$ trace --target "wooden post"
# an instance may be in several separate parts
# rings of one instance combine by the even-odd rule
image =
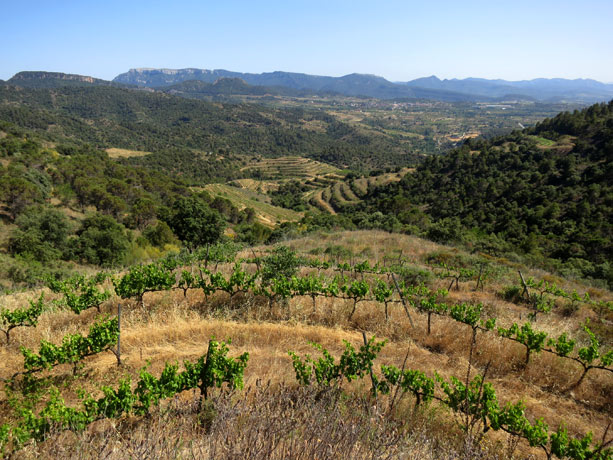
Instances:
[[[208,268],[209,256],[210,247],[210,243],[207,243],[206,249],[205,264],[205,268]]]
[[[373,394],[376,399],[377,397],[377,384],[373,373],[372,366],[369,366],[369,371],[373,390]],[[368,341],[366,337],[366,333],[362,330],[363,341],[366,348],[368,345]]]
[[[522,295],[523,297],[525,293],[525,298],[528,299],[529,299],[529,294],[528,287],[526,283],[520,270],[518,270],[518,271],[521,281],[523,288]]]
[[[202,409],[204,400],[206,400],[208,396],[208,385],[212,382],[209,382],[210,375],[211,357],[211,344],[212,340],[209,340],[207,353],[205,361],[199,377],[200,377],[200,383],[199,388],[201,393],[198,408],[199,413]]]
[[[392,273],[392,277],[393,281],[401,299],[405,312],[406,313],[409,320],[412,328],[414,328],[414,324],[410,315],[409,311],[402,293],[400,289],[396,279],[394,273]]]
[[[118,303],[118,329],[119,333],[118,333],[117,354],[117,366],[121,365],[121,346],[120,342],[121,334],[121,305],[122,304]]]
[[[121,327],[121,304],[118,303],[117,311],[118,325],[118,331],[117,348],[115,351],[112,347],[108,349],[116,356],[117,361],[117,365],[120,366],[121,364],[121,349],[120,345]],[[141,351],[141,360],[142,358],[142,349]]]
[[[480,265],[480,269],[479,274],[476,285],[474,291],[477,291],[479,287],[480,283],[483,291],[483,284],[481,279],[483,270],[483,265]]]
[[[260,266],[260,261],[258,257],[253,249],[251,249],[251,251],[253,255],[255,264],[258,272],[261,271]]]

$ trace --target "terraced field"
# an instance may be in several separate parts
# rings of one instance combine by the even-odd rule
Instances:
[[[257,171],[261,174],[263,178],[277,179],[300,178],[311,179],[320,176],[330,174],[340,174],[341,170],[330,165],[301,157],[287,156],[289,157],[283,157],[271,159],[260,159],[245,167],[241,170]]]
[[[269,226],[273,226],[279,222],[300,220],[303,214],[298,212],[276,206],[271,205],[267,196],[248,189],[235,187],[225,184],[209,184],[203,188],[213,196],[220,196],[228,199],[241,210],[248,207],[255,209],[257,219],[263,224]]]
[[[324,192],[328,191],[328,188],[318,188],[305,193],[304,197],[305,201],[319,210],[335,215],[337,213],[335,211],[329,203],[329,196],[324,198]]]
[[[262,194],[268,193],[269,191],[278,190],[280,181],[251,179],[245,178],[247,179],[239,179],[229,182],[229,184],[239,188],[241,188],[253,191]]]
[[[359,202],[363,196],[367,194],[370,189],[392,182],[400,180],[404,175],[413,170],[409,168],[404,168],[396,173],[387,173],[377,176],[363,177],[347,181],[341,179],[337,179],[330,183],[329,176],[320,179],[317,184],[321,186],[305,193],[304,198],[310,204],[320,210],[334,214],[344,206],[353,205]]]
[[[344,207],[357,204],[370,189],[398,180],[412,169],[404,168],[398,172],[346,180],[342,171],[329,165],[301,157],[283,157],[274,159],[260,159],[243,168],[242,170],[259,171],[261,179],[239,179],[225,185],[213,184],[204,187],[210,192],[227,198],[240,208],[253,207],[261,221],[269,226],[277,222],[298,219],[303,215],[270,205],[270,200],[266,193],[279,188],[282,183],[293,180],[298,180],[310,189],[303,194],[304,201],[314,209],[328,213],[335,214]]]

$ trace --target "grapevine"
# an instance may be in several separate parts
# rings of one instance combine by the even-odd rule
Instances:
[[[141,303],[143,300],[143,295],[148,292],[167,290],[171,289],[175,283],[175,274],[168,268],[158,264],[150,264],[148,265],[132,267],[125,275],[118,279],[113,279],[113,284],[116,292],[121,298],[126,299],[136,297]]]
[[[525,346],[526,352],[524,366],[529,364],[530,357],[532,352],[536,352],[537,353],[543,350],[547,337],[547,333],[533,330],[530,322],[521,325],[521,329],[515,322],[509,329],[499,328],[498,332],[502,337],[509,338]]]
[[[41,341],[38,354],[25,347],[21,347],[21,352],[24,358],[24,367],[27,373],[32,373],[51,368],[58,365],[68,363],[73,364],[73,371],[76,371],[77,364],[84,358],[110,349],[117,341],[119,332],[117,318],[113,318],[98,322],[91,326],[87,337],[80,334],[71,334],[64,337],[61,345],[55,345],[47,341]]]
[[[44,295],[42,294],[36,302],[30,301],[30,307],[11,310],[4,309],[0,310],[0,330],[5,333],[7,346],[10,344],[10,333],[12,329],[19,327],[34,327],[37,325],[39,316],[41,315],[44,309]]]
[[[132,390],[130,379],[121,380],[117,388],[102,387],[103,396],[95,399],[91,394],[83,395],[80,409],[68,407],[56,389],[51,389],[49,401],[37,415],[32,410],[24,407],[19,410],[20,420],[14,427],[7,424],[0,426],[0,449],[11,438],[17,448],[31,438],[40,441],[54,428],[66,429],[76,431],[83,430],[93,421],[104,418],[115,418],[125,414],[143,415],[148,413],[151,407],[159,405],[160,401],[188,389],[200,388],[202,398],[206,398],[208,388],[220,387],[226,382],[231,389],[243,387],[243,375],[248,359],[248,352],[235,358],[227,357],[228,347],[226,343],[210,339],[207,354],[193,363],[184,361],[184,371],[178,373],[178,365],[167,363],[159,378],[142,369],[136,387]]]
[[[417,405],[435,399],[461,415],[463,421],[462,428],[468,433],[474,435],[474,429],[480,426],[483,432],[492,429],[496,431],[500,430],[525,439],[530,446],[543,449],[549,459],[553,458],[579,460],[591,459],[606,460],[613,458],[613,450],[608,446],[613,440],[601,443],[593,442],[591,432],[579,439],[570,439],[566,429],[563,425],[554,431],[550,431],[548,425],[541,419],[537,419],[532,423],[525,417],[525,408],[523,402],[509,403],[502,409],[499,405],[494,387],[479,374],[465,383],[453,376],[448,381],[437,374],[432,379],[419,370],[400,370],[393,366],[381,365],[383,379],[373,378],[382,394],[390,394],[393,387],[401,389],[403,393],[410,392],[415,396]],[[348,343],[339,364],[335,364],[335,358],[319,344],[311,344],[324,355],[316,361],[307,354],[304,360],[294,353],[290,352],[298,382],[303,385],[311,385],[314,381],[319,385],[328,386],[332,383],[339,383],[347,371],[350,375],[347,379],[361,378],[365,376],[377,354],[383,346],[383,342],[378,342],[379,347],[371,349],[366,360],[356,360],[358,354]],[[346,371],[342,365],[344,357],[349,357],[349,362],[360,362],[359,366]],[[443,396],[437,396],[435,391],[437,384]],[[367,344],[374,343],[372,338]]]

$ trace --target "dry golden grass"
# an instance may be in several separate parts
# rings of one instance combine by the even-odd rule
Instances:
[[[277,305],[271,310],[266,300],[238,294],[231,302],[224,292],[205,298],[200,290],[190,290],[186,297],[179,291],[145,294],[144,307],[138,302],[122,302],[122,366],[117,368],[114,355],[106,353],[86,359],[81,375],[72,383],[94,392],[102,384],[114,385],[124,374],[136,377],[140,368],[150,362],[150,370],[157,375],[167,361],[193,360],[204,354],[209,338],[232,339],[231,356],[248,351],[251,356],[245,374],[246,387],[253,387],[258,382],[270,382],[274,385],[295,382],[295,376],[287,350],[318,355],[308,342],[318,342],[336,356],[343,352],[343,339],[358,347],[362,342],[362,331],[388,341],[375,363],[401,366],[408,350],[407,367],[421,370],[432,377],[436,372],[445,377],[466,375],[471,329],[448,318],[432,317],[432,334],[426,334],[426,316],[410,311],[415,324],[413,329],[401,305],[390,304],[390,319],[386,322],[382,305],[374,302],[360,302],[355,315],[349,320],[351,302],[319,298],[314,309],[310,298],[293,298],[286,307]],[[591,431],[599,438],[610,419],[613,411],[613,379],[610,373],[592,370],[581,385],[571,393],[565,390],[579,378],[580,368],[576,363],[544,353],[532,356],[529,366],[523,367],[524,347],[501,339],[494,334],[478,332],[474,357],[474,372],[481,372],[489,365],[487,377],[494,386],[501,403],[524,400],[530,420],[541,417],[553,428],[565,422],[571,434],[578,435]],[[401,255],[419,267],[424,267],[425,256],[435,251],[455,251],[418,238],[375,231],[324,233],[288,242],[291,247],[304,254],[333,245],[342,245],[363,258],[382,263],[386,256]],[[0,376],[5,377],[23,369],[18,347],[25,346],[35,349],[42,338],[58,344],[64,334],[86,331],[98,312],[91,310],[78,316],[63,311],[51,311],[43,315],[37,328],[21,328],[13,331],[13,344],[0,348]],[[461,283],[459,291],[450,291],[450,301],[482,302],[488,313],[499,318],[499,324],[507,326],[514,322],[523,322],[528,312],[524,307],[501,300],[497,292],[517,275],[514,267],[498,279],[487,283],[484,291],[473,291],[473,283]],[[582,309],[568,318],[557,314],[539,315],[534,327],[555,336],[565,331],[576,335],[584,318],[594,316],[590,309]],[[13,309],[38,296],[38,291],[4,296],[3,305]],[[451,415],[440,409],[437,414],[441,440],[455,424]],[[124,433],[121,443],[133,445],[146,427],[154,431],[159,429],[149,421],[137,428],[133,439]],[[71,371],[68,367],[60,366],[48,374],[59,383]],[[246,251],[240,255],[250,257],[271,249],[263,247]],[[555,283],[585,291],[585,286],[556,279]],[[548,275],[540,271],[521,268],[526,275],[541,278]],[[113,298],[103,308],[104,313],[113,313],[118,300]],[[432,287],[447,287],[449,281],[433,279]],[[358,393],[365,391],[363,382],[349,387]],[[77,435],[77,443],[92,439],[91,434]],[[520,446],[521,455],[537,454],[524,446]],[[494,443],[504,441],[499,433],[488,438]],[[116,429],[107,427],[101,431],[108,437]],[[0,405],[0,416],[5,415],[9,408]],[[598,291],[602,298],[610,298],[610,292]],[[219,267],[229,273],[230,264]]]
[[[127,149],[117,148],[107,148],[106,151],[110,158],[121,158],[138,157],[147,155],[151,153],[151,152],[131,150]]]
[[[43,443],[31,445],[19,452],[22,459],[87,459],[91,458],[130,459],[168,458],[219,459],[363,459],[447,460],[466,459],[498,460],[508,457],[508,450],[498,443],[466,442],[456,429],[440,432],[447,421],[432,410],[414,410],[402,401],[392,414],[386,413],[384,405],[367,406],[363,398],[343,398],[341,392],[273,385],[258,385],[238,395],[223,393],[211,399],[200,413],[195,398],[176,399],[144,420],[127,419],[116,422],[104,421],[93,424],[86,432],[76,435],[69,433],[55,433]],[[432,437],[439,434],[435,443]]]

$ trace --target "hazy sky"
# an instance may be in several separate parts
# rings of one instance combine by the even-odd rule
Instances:
[[[433,74],[443,78],[483,77],[515,80],[539,77],[590,78],[613,83],[613,0],[517,0],[393,1],[327,0],[171,1],[54,1],[0,0],[2,15],[2,44],[0,48],[0,79],[7,79],[20,70],[43,70],[82,74],[108,79],[135,67],[196,68],[219,69],[258,73],[278,70],[337,76],[355,72],[377,74],[393,81],[404,81]]]

